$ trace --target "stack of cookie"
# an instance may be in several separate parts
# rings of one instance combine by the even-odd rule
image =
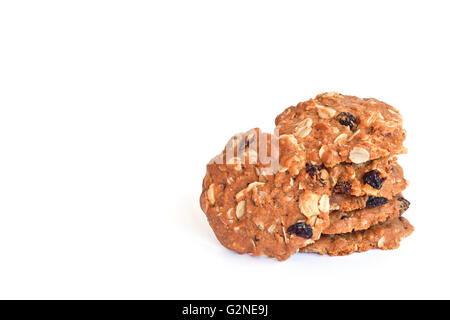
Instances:
[[[299,251],[333,255],[343,255],[374,248],[391,249],[398,247],[400,240],[412,232],[413,228],[402,215],[410,204],[400,193],[408,186],[395,156],[407,152],[403,145],[405,135],[400,114],[395,108],[375,99],[364,99],[332,93],[326,93],[287,109],[276,118],[276,129],[274,135],[262,133],[257,129],[233,136],[222,153],[211,161],[208,165],[200,203],[217,237],[224,246],[240,253],[262,254],[282,260]]]

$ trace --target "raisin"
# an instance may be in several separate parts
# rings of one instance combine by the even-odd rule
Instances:
[[[357,123],[356,119],[351,113],[347,112],[342,112],[337,115],[337,119],[341,125],[347,126],[353,131],[355,130],[357,126]]]
[[[387,199],[383,197],[379,197],[369,196],[367,201],[366,202],[366,207],[375,207],[383,205],[387,203],[388,203],[388,199]]]
[[[408,211],[409,205],[410,207],[410,202],[404,198],[402,197],[398,197],[397,200],[401,202],[400,209],[400,214],[403,214],[407,209]]]
[[[312,179],[313,178],[318,175],[319,171],[323,169],[323,165],[316,165],[306,164],[306,171],[309,175]]]
[[[309,239],[312,237],[313,233],[312,227],[303,222],[298,222],[300,223],[297,223],[288,227],[287,232],[290,234],[294,234],[297,236],[304,238]]]
[[[327,182],[326,182],[324,178],[321,174],[321,170],[325,169],[323,165],[316,165],[306,164],[306,171],[310,177],[312,179],[317,181],[323,186],[325,186]]]
[[[349,194],[351,189],[352,185],[350,181],[342,181],[340,182],[339,182],[334,186],[333,191],[336,194]]]
[[[381,178],[380,176],[380,172],[377,170],[372,170],[364,174],[363,179],[364,183],[369,185],[378,190],[382,188],[383,182],[387,179],[385,178]]]

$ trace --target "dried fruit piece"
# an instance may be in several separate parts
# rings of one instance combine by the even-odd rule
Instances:
[[[342,182],[337,182],[333,189],[333,193],[338,194],[349,194],[352,186],[352,183],[349,181],[340,181]]]
[[[324,168],[323,165],[318,165],[306,164],[306,171],[312,179],[316,176],[317,176],[321,169],[322,170]]]
[[[375,207],[383,205],[387,203],[388,203],[388,199],[383,197],[379,197],[369,196],[367,201],[366,202],[366,207]]]
[[[364,174],[363,179],[364,183],[367,184],[368,184],[374,188],[380,190],[382,187],[383,183],[386,179],[387,178],[382,178],[380,177],[380,173],[379,171],[375,169],[376,170],[372,170]]]
[[[328,172],[325,170],[323,165],[318,165],[306,164],[306,171],[312,180],[314,180],[318,182],[323,186],[327,185],[328,176]]]
[[[306,239],[310,239],[312,237],[313,233],[312,227],[303,222],[300,222],[290,226],[286,231],[290,234],[295,234],[295,235]]]
[[[337,119],[341,125],[347,126],[353,131],[355,130],[357,126],[357,122],[356,119],[351,113],[347,112],[342,112],[337,115]]]
[[[400,213],[402,214],[409,208],[410,204],[410,202],[404,198],[402,197],[398,197],[397,200],[401,202],[400,209]]]

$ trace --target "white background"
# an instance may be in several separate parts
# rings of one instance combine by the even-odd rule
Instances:
[[[448,1],[373,1],[189,1],[5,1],[0,3],[0,298],[160,298],[293,299],[332,298],[450,298],[449,187],[449,85],[450,63]],[[240,256],[220,246],[198,204],[207,161],[220,152],[231,135],[257,126],[268,132],[273,130],[275,116],[291,105],[325,91],[334,91],[364,97],[375,97],[397,107],[403,113],[409,151],[400,161],[411,184],[404,194],[413,203],[406,216],[417,229],[396,251],[375,251],[335,258],[299,254],[283,263],[263,257]]]

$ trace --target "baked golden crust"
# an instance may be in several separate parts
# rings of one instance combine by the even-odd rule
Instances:
[[[357,164],[384,157],[405,153],[406,149],[402,145],[406,135],[402,127],[402,118],[398,111],[391,106],[376,99],[363,99],[353,96],[342,95],[337,93],[326,93],[317,95],[315,99],[311,99],[288,108],[275,119],[279,135],[291,134],[297,138],[299,145],[305,147],[305,155],[307,163],[323,164],[327,167],[332,167],[342,162],[352,162]]]
[[[408,220],[402,217],[398,217],[367,229],[368,230],[336,235],[324,235],[317,241],[313,244],[299,250],[300,252],[309,253],[316,253],[324,255],[326,254],[331,256],[346,255],[356,252],[361,252],[377,248],[385,250],[389,250],[398,248],[402,239],[408,236],[415,230]]]

